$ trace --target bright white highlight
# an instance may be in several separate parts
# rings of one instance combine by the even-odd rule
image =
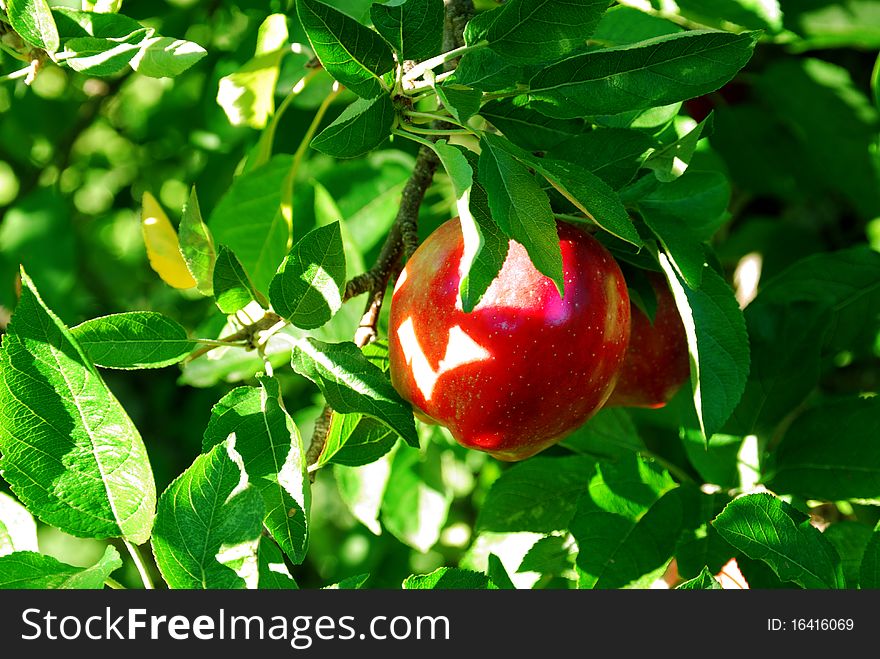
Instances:
[[[762,255],[756,252],[752,252],[742,257],[737,265],[733,276],[735,287],[735,292],[736,298],[741,308],[745,307],[756,297],[762,270]]]
[[[445,354],[436,372],[431,366],[416,336],[412,318],[406,318],[397,331],[406,362],[410,365],[416,385],[422,393],[426,401],[431,399],[435,385],[442,374],[466,364],[482,361],[491,357],[490,353],[472,339],[458,325],[451,327]]]

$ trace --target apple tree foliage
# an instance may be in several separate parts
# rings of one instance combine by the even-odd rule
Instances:
[[[732,560],[751,587],[872,588],[880,586],[880,143],[880,2],[874,0],[573,1],[307,0],[192,2],[3,0],[0,16],[0,586],[47,588],[143,587],[198,588],[396,587],[411,588],[567,588],[716,587]],[[376,340],[362,341],[364,299],[379,300],[395,269],[386,262],[380,291],[351,286],[401,238],[402,193],[422,160],[438,166],[413,214],[421,240],[448,217],[461,216],[469,255],[459,294],[464,310],[473,309],[500,269],[510,239],[522,243],[539,272],[562,284],[555,220],[587,226],[625,268],[633,300],[651,314],[652,294],[638,272],[660,271],[669,283],[689,338],[691,379],[664,409],[606,408],[558,445],[514,465],[462,448],[443,429],[418,422],[387,376],[387,303],[371,321]]]

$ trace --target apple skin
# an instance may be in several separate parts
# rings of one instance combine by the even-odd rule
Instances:
[[[628,349],[615,387],[605,406],[610,407],[616,406],[656,408],[664,407],[690,375],[690,365],[686,333],[669,287],[662,275],[652,272],[647,274],[657,297],[657,307],[653,325],[645,313],[634,305],[631,306],[631,331]]]
[[[466,447],[484,451],[503,461],[518,461],[531,456],[561,440],[601,408],[613,388],[626,351],[630,328],[630,303],[624,277],[616,261],[596,239],[570,224],[556,223],[562,254],[565,296],[561,298],[553,282],[534,268],[523,246],[510,240],[508,255],[499,274],[471,313],[463,312],[458,297],[464,244],[459,219],[455,218],[438,227],[415,252],[397,280],[391,304],[389,327],[390,379],[400,395],[414,406],[417,416],[447,427],[457,442]]]

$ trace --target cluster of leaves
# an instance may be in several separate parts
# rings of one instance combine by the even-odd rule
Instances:
[[[465,46],[443,53],[443,0],[363,5],[362,22],[320,0],[295,0],[295,11],[261,17],[253,57],[218,76],[216,100],[231,125],[262,132],[238,154],[228,185],[208,194],[190,189],[177,230],[152,194],[142,194],[141,231],[151,267],[204,313],[191,332],[167,314],[136,309],[67,324],[41,299],[42,281],[24,257],[20,296],[0,349],[0,469],[20,503],[4,494],[0,505],[0,586],[99,587],[122,563],[113,544],[93,567],[76,568],[36,551],[33,517],[77,537],[122,539],[140,564],[135,546],[149,541],[164,584],[176,588],[296,588],[296,567],[332,547],[312,510],[323,474],[332,475],[348,514],[377,536],[384,531],[426,557],[461,530],[460,552],[436,570],[402,579],[405,588],[646,587],[668,572],[673,559],[683,587],[718,587],[715,576],[734,558],[751,585],[813,588],[878,587],[880,538],[872,503],[880,499],[880,454],[872,446],[880,416],[873,382],[828,386],[842,364],[858,366],[877,358],[880,258],[859,235],[827,250],[805,248],[765,281],[748,307],[728,283],[729,265],[756,251],[770,263],[787,231],[733,215],[732,189],[784,200],[795,223],[818,193],[835,198],[828,225],[854,216],[860,230],[879,214],[876,78],[874,107],[841,66],[777,50],[880,43],[862,20],[842,26],[795,3],[685,2],[671,15],[603,1],[515,0],[476,15],[464,30]],[[641,271],[663,272],[685,323],[692,365],[690,385],[663,411],[605,410],[553,450],[508,468],[456,446],[443,430],[420,425],[390,384],[382,341],[360,348],[351,342],[358,315],[345,298],[346,279],[365,269],[365,257],[390,227],[400,187],[412,164],[408,143],[433,151],[444,172],[434,187],[443,210],[425,224],[456,214],[462,219],[468,258],[459,293],[464,310],[474,309],[504,261],[510,239],[522,243],[536,267],[562,287],[556,220],[588,225],[624,267],[633,300],[651,314],[653,294]],[[190,42],[170,40],[117,13],[49,9],[43,0],[7,3],[8,22],[27,46],[85,76],[181,75],[206,53]],[[98,369],[155,369],[180,364],[186,385],[242,382],[214,404],[196,459],[159,495],[146,443]],[[683,104],[716,93],[749,63],[760,39],[770,61],[755,84],[760,101],[775,107],[778,130],[752,102],[693,119]],[[333,412],[322,452],[309,465],[302,433],[325,402]],[[297,108],[306,110],[292,148],[284,148],[282,119]],[[809,521],[820,501],[835,511],[824,533]],[[823,102],[807,111],[797,104],[806,96]],[[814,187],[810,163],[828,174]],[[360,575],[340,585],[356,588],[368,582]],[[282,79],[291,90],[275,108]]]

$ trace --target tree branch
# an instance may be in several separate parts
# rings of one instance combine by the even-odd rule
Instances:
[[[419,150],[413,172],[404,187],[399,208],[393,225],[375,263],[370,269],[347,282],[343,297],[344,302],[364,293],[368,293],[364,312],[354,338],[355,344],[362,348],[376,338],[378,322],[384,297],[389,283],[401,269],[401,256],[405,262],[409,259],[418,246],[418,217],[420,206],[431,183],[439,162],[433,150],[424,146]],[[443,51],[449,51],[464,45],[463,30],[474,11],[472,0],[444,0],[446,13],[444,31]],[[315,464],[324,448],[332,414],[331,408],[327,405],[316,422],[306,458],[309,466]],[[445,65],[447,69],[454,67],[457,62],[451,61]],[[315,472],[310,471],[310,479],[314,482]]]

